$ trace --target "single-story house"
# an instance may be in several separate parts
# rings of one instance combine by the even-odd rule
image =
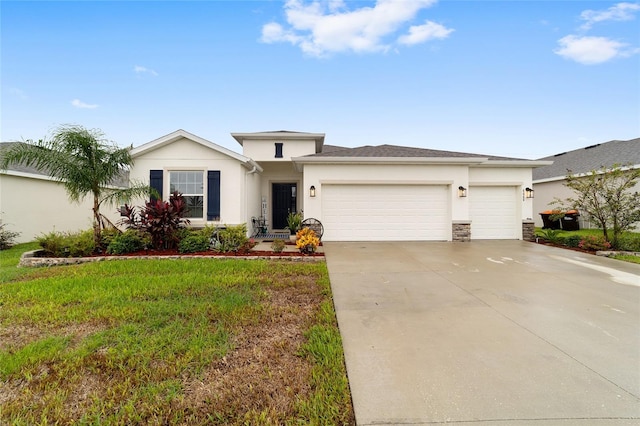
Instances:
[[[622,141],[616,140],[593,145],[567,152],[560,153],[540,159],[539,161],[552,161],[553,163],[533,170],[533,187],[535,196],[533,206],[536,226],[542,227],[543,223],[539,213],[553,208],[552,203],[556,198],[563,199],[576,196],[574,192],[565,186],[568,170],[575,176],[583,175],[602,168],[617,165],[633,169],[640,169],[640,138]],[[590,222],[588,217],[582,214],[579,218],[581,227],[585,229],[599,224]],[[635,187],[636,191],[640,191],[640,182]]]
[[[287,213],[301,211],[305,218],[316,218],[324,224],[324,241],[416,240],[466,241],[470,239],[530,239],[533,235],[532,169],[551,162],[388,145],[349,148],[325,145],[325,134],[284,131],[230,134],[243,149],[240,154],[183,130],[179,130],[132,149],[135,164],[130,172],[131,179],[148,183],[159,191],[165,200],[175,190],[183,194],[190,208],[189,218],[192,226],[247,223],[251,234],[252,218],[263,218],[270,232],[285,231]]]

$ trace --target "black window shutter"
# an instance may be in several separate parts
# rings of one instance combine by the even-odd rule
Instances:
[[[163,198],[163,170],[150,170],[150,187],[156,190],[159,194],[161,201]],[[151,200],[154,201],[157,199],[151,195]]]
[[[211,221],[220,219],[220,171],[208,171],[207,175],[208,179],[207,204],[207,220]]]

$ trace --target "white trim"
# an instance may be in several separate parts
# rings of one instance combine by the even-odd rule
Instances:
[[[398,180],[394,181],[384,180],[321,180],[318,181],[322,185],[412,185],[416,186],[420,185],[452,185],[454,181],[450,180],[425,181],[425,180],[416,181],[418,180]]]
[[[251,159],[212,142],[181,129],[176,131],[132,149],[131,152],[131,156],[135,158],[145,153],[169,144],[183,138],[187,139],[200,144],[208,148],[219,152],[237,160],[245,164],[250,164],[252,169],[255,164]]]
[[[498,181],[500,182],[492,181],[488,182],[478,181],[470,181],[469,184],[470,187],[475,186],[507,186],[511,187],[518,186],[522,186],[526,185],[522,182],[510,181]]]
[[[479,164],[488,160],[487,158],[451,157],[315,157],[295,157],[290,160],[295,163],[305,164],[309,163],[318,164],[373,164],[377,165],[381,164],[458,164],[462,165],[473,164]]]
[[[528,167],[532,168],[536,167],[547,166],[553,164],[553,161],[526,160],[489,160],[475,167],[499,167],[503,166],[508,167]]]
[[[33,173],[16,171],[12,170],[5,170],[1,172],[0,171],[0,175],[4,174],[5,175],[20,177],[35,179],[51,181],[60,182],[60,181],[47,175],[37,174]]]
[[[11,170],[0,171],[0,175],[4,175],[18,177],[40,180],[48,181],[56,183],[63,185],[64,183],[63,181],[59,180],[48,175],[37,174],[33,173],[16,171]],[[128,188],[129,185],[125,186],[106,185],[103,187],[111,189]]]

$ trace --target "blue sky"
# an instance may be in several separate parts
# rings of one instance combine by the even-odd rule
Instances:
[[[326,144],[349,146],[390,144],[525,158],[537,158],[609,140],[640,137],[640,2],[595,1],[435,1],[431,0],[301,1],[81,2],[1,1],[1,141],[44,138],[59,124],[77,124],[101,130],[120,146],[137,146],[181,128],[240,153],[242,148],[230,137],[231,132],[289,130],[326,133]]]

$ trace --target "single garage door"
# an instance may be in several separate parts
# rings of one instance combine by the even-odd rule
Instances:
[[[342,185],[322,185],[322,220],[325,231],[323,239],[329,241],[397,241],[420,240],[448,240],[451,236],[448,187],[444,185],[376,185],[356,184]]]
[[[521,238],[521,221],[518,221],[518,200],[516,186],[495,187],[497,186],[471,186],[468,191],[471,225],[471,239],[517,239]]]

